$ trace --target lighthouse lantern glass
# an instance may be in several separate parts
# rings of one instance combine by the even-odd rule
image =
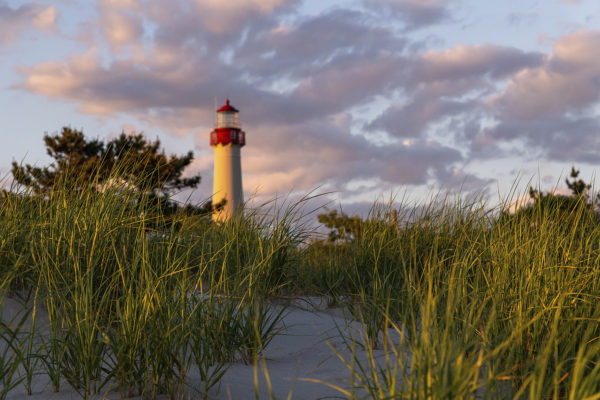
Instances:
[[[238,112],[218,112],[217,115],[217,128],[239,128]]]

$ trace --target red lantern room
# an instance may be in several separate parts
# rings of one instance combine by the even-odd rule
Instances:
[[[210,145],[214,147],[220,144],[224,145],[233,144],[238,145],[241,147],[245,145],[245,132],[240,129],[238,116],[239,111],[231,105],[227,98],[225,105],[217,110],[217,125],[210,135]]]

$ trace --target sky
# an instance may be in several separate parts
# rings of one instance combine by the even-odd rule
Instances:
[[[280,196],[298,196],[314,190],[350,213],[363,213],[376,199],[399,198],[409,202],[425,202],[434,194],[450,192],[487,198],[493,205],[516,185],[522,194],[530,183],[545,190],[563,186],[573,164],[586,182],[595,181],[600,161],[600,7],[598,0],[101,0],[0,0],[0,174],[9,180],[11,162],[47,165],[53,160],[46,155],[42,135],[58,133],[63,125],[82,130],[87,137],[108,140],[121,133],[143,132],[150,140],[159,139],[168,154],[183,154],[192,149],[196,157],[185,174],[201,174],[202,182],[190,199],[200,202],[211,196],[213,152],[208,143],[217,107],[228,98],[239,111],[247,143],[242,152],[244,197],[262,201]]]

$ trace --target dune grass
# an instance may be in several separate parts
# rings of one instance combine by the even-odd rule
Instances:
[[[422,208],[400,227],[388,206],[376,206],[362,228],[363,234],[350,243],[314,248],[309,256],[312,261],[323,260],[322,273],[313,268],[312,285],[340,297],[351,295],[352,300],[348,306],[354,319],[363,325],[363,333],[347,339],[347,347],[354,356],[344,359],[352,376],[350,388],[339,388],[341,393],[353,397],[356,389],[368,393],[367,398],[498,398],[569,399],[600,398],[599,352],[600,310],[596,305],[600,294],[600,228],[597,217],[583,204],[572,210],[539,208],[511,216],[501,213],[508,203],[491,212],[481,203],[463,204],[457,199]],[[367,353],[366,361],[356,356],[357,348]],[[338,278],[331,287],[331,270],[338,271]]]
[[[284,286],[283,271],[290,263],[289,257],[301,239],[292,224],[294,210],[274,216],[272,221],[257,213],[239,216],[223,225],[211,224],[210,216],[164,215],[153,196],[133,192],[125,187],[114,186],[99,193],[91,188],[59,186],[42,197],[16,191],[3,198],[0,207],[0,238],[1,292],[11,297],[25,296],[24,304],[34,302],[33,320],[36,324],[36,309],[43,310],[47,332],[34,336],[35,325],[25,329],[25,319],[0,326],[2,341],[0,368],[3,393],[24,381],[30,391],[31,378],[37,374],[49,375],[54,391],[61,391],[61,382],[65,381],[85,398],[117,389],[124,397],[136,395],[152,398],[164,393],[174,398],[195,391],[205,399],[210,389],[218,383],[231,361],[252,363],[277,333],[283,312],[262,301]],[[193,368],[205,382],[201,388],[187,386],[186,377]]]
[[[181,213],[165,215],[153,196],[136,193],[116,185],[101,191],[59,185],[42,198],[16,189],[0,202],[0,290],[3,298],[23,298],[26,312],[0,325],[0,399],[20,384],[30,391],[32,380],[41,373],[48,376],[56,392],[65,381],[85,398],[118,390],[123,397],[138,395],[151,399],[163,394],[175,399],[189,394],[206,399],[233,361],[262,366],[267,377],[266,364],[258,362],[261,353],[278,332],[285,311],[271,306],[270,298],[319,293],[347,310],[348,320],[361,323],[360,333],[340,327],[348,351],[333,350],[348,366],[348,386],[338,388],[342,396],[353,398],[401,399],[475,398],[600,399],[600,308],[596,307],[600,294],[600,230],[597,219],[583,204],[569,211],[540,207],[510,217],[501,212],[509,202],[490,212],[483,202],[464,203],[460,198],[437,200],[421,208],[376,204],[354,240],[344,243],[306,242],[312,231],[303,224],[302,201],[283,208],[264,206],[217,226],[206,217]],[[192,371],[204,381],[200,387],[190,385],[187,378]]]

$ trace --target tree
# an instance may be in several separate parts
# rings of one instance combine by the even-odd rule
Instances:
[[[145,190],[162,192],[166,194],[176,189],[180,190],[187,187],[196,188],[200,181],[200,175],[182,179],[183,170],[194,160],[192,151],[181,157],[172,155],[168,157],[160,149],[160,141],[148,142],[142,134],[128,135],[123,133],[106,144],[97,139],[87,140],[81,131],[64,126],[60,134],[50,136],[46,134],[44,140],[48,154],[57,161],[49,166],[41,168],[28,165],[22,166],[13,161],[11,171],[16,182],[32,188],[37,193],[44,193],[51,189],[60,179],[78,189],[91,184],[95,177],[94,184],[101,185],[114,175],[116,165],[128,166],[119,170],[120,178],[135,185],[139,190],[143,186]],[[143,175],[145,179],[142,183],[138,178]]]
[[[539,191],[529,187],[529,196],[536,202],[552,202],[553,205],[564,211],[571,211],[577,204],[582,205],[593,211],[598,203],[600,202],[600,193],[593,201],[590,197],[589,191],[591,188],[591,184],[587,184],[582,180],[578,178],[580,171],[576,170],[574,166],[572,166],[570,177],[574,180],[570,181],[568,177],[565,180],[566,185],[571,191],[571,196],[557,195],[549,193],[545,195]]]
[[[574,179],[571,183],[568,178],[565,181],[567,185],[572,192],[572,196],[577,197],[581,196],[585,198],[586,202],[590,200],[589,195],[589,191],[591,188],[591,184],[586,184],[582,179],[576,180],[579,174],[580,170],[575,170],[574,166],[572,166],[571,173],[570,177]],[[600,195],[597,195],[597,200],[600,199]],[[592,206],[595,204],[588,203]]]
[[[349,242],[354,240],[360,236],[363,222],[359,216],[354,216],[350,217],[341,211],[338,215],[337,210],[332,210],[327,213],[318,215],[318,221],[331,230],[329,233],[329,241],[333,243],[338,241]]]
[[[43,195],[49,191],[57,184],[66,185],[71,190],[80,190],[84,188],[99,190],[116,178],[126,182],[132,189],[142,193],[150,194],[161,200],[164,207],[172,211],[177,208],[168,198],[173,191],[197,187],[200,181],[199,175],[186,178],[182,177],[183,171],[194,159],[191,151],[182,156],[167,155],[161,150],[159,139],[152,142],[147,141],[142,134],[127,135],[122,133],[116,138],[105,143],[97,139],[86,139],[82,131],[67,127],[63,127],[60,134],[52,135],[43,135],[48,154],[56,161],[49,166],[40,168],[29,165],[22,166],[13,161],[11,171],[15,181],[32,189],[37,194]]]
[[[582,179],[577,179],[580,171],[575,169],[573,165],[571,171],[570,178],[564,179],[567,186],[571,191],[571,195],[562,195],[550,193],[544,193],[531,187],[529,189],[529,196],[533,200],[533,204],[520,209],[512,216],[507,212],[501,213],[499,221],[503,221],[518,216],[529,218],[537,225],[541,223],[540,218],[546,218],[550,216],[556,220],[560,220],[563,225],[569,227],[572,225],[572,221],[578,219],[578,212],[595,221],[600,222],[600,215],[596,212],[600,201],[600,194],[595,199],[591,199],[589,191],[591,188],[591,184],[586,184]]]

